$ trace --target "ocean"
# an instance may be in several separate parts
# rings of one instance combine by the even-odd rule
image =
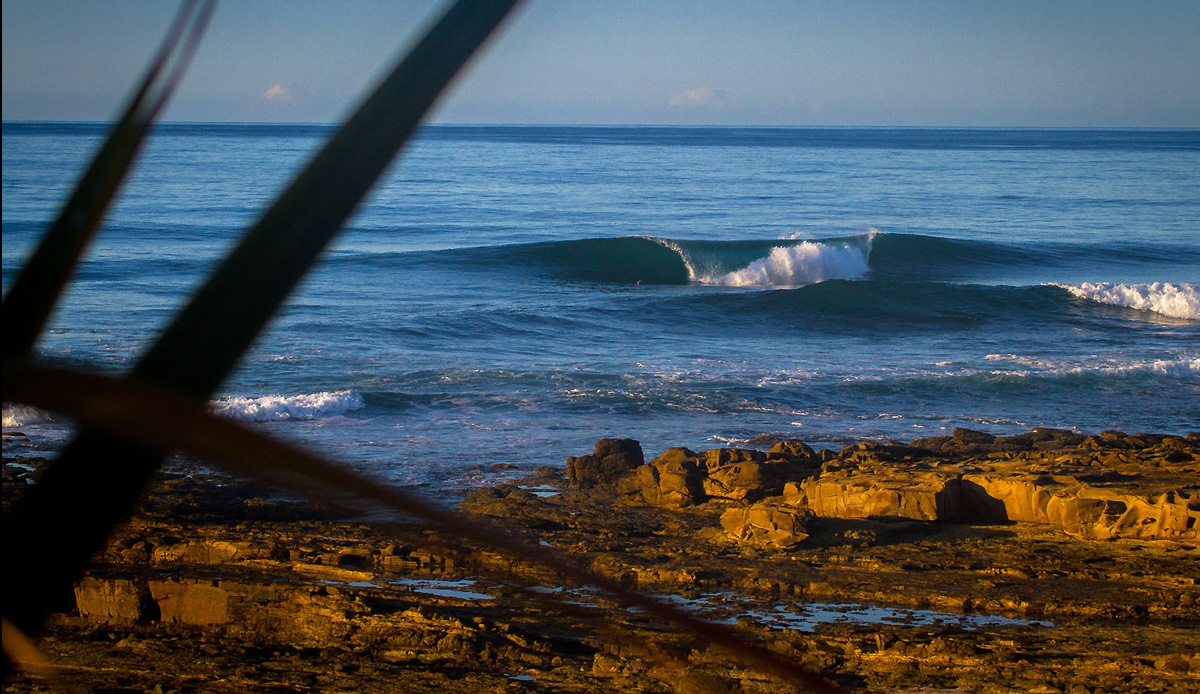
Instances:
[[[903,440],[947,434],[955,426],[1008,435],[1035,427],[1184,433],[1200,430],[1200,130],[434,126],[425,127],[225,384],[213,411],[305,443],[391,481],[449,495],[508,474],[496,463],[560,466],[604,436],[638,438],[649,457],[672,445],[702,449],[795,437],[821,448],[858,440]],[[125,373],[256,216],[333,130],[327,125],[177,124],[159,125],[36,352],[44,363]],[[105,133],[103,124],[3,123],[3,279],[5,291]],[[69,420],[6,404],[4,422],[6,454],[53,449],[70,434]]]

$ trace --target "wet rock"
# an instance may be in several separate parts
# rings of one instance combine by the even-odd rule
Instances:
[[[594,454],[577,457],[568,457],[567,466],[569,482],[572,487],[584,488],[610,485],[616,483],[620,477],[644,464],[644,456],[639,442],[633,439],[617,439],[607,438],[596,441]]]
[[[948,436],[941,436],[937,437],[932,437],[916,439],[911,442],[911,446],[937,452],[942,451],[945,444],[952,441],[952,437]]]
[[[767,453],[768,460],[781,460],[792,462],[810,463],[815,464],[819,462],[817,453],[809,446],[801,440],[791,439],[778,442]]]
[[[1053,491],[1031,479],[980,474],[967,474],[962,478],[963,504],[966,517],[972,521],[988,523],[995,522],[1019,522],[1048,523],[1049,519],[1046,510]]]
[[[710,471],[741,464],[760,463],[766,461],[766,454],[756,450],[735,448],[720,448],[703,452],[704,465]]]
[[[761,452],[747,449],[726,448],[707,451],[704,458],[704,464],[706,475],[702,482],[704,493],[710,497],[738,500],[750,498],[760,498],[768,492],[772,481],[763,464],[767,456]]]
[[[1195,494],[1188,495],[1181,492],[1167,492],[1155,498],[1146,498],[1084,487],[1071,499],[1055,497],[1051,501],[1048,510],[1052,520],[1070,534],[1086,539],[1133,538],[1147,540],[1196,540],[1200,529],[1200,501]]]
[[[993,444],[993,450],[1004,451],[1027,451],[1033,449],[1034,437],[1031,433],[1025,433],[1009,436],[1005,436],[997,437]]]
[[[903,461],[915,461],[928,457],[929,453],[926,449],[902,444],[894,443],[883,444],[875,442],[861,442],[844,446],[837,458],[842,462],[857,465],[877,465],[883,463]]]
[[[952,430],[951,438],[964,443],[977,444],[990,444],[994,442],[996,438],[994,435],[978,431],[965,428],[956,428]]]
[[[941,475],[934,473],[890,479],[869,475],[855,474],[836,472],[808,480],[801,484],[809,508],[815,515],[830,518],[857,519],[908,519],[926,521],[956,521],[962,516],[958,475],[952,474]]]
[[[1129,436],[1117,431],[1089,437],[1068,430],[1036,429],[1028,433],[986,442],[990,435],[956,429],[955,436],[921,440],[917,447],[865,442],[845,447],[835,460],[826,461],[819,476],[799,483],[800,503],[824,518],[907,518],[912,520],[991,523],[1016,522],[1050,524],[1079,539],[1098,540],[1119,538],[1184,541],[1196,538],[1200,471],[1200,447],[1183,437],[1155,434]]]
[[[760,502],[749,506],[729,509],[722,514],[720,522],[726,536],[742,544],[761,549],[788,549],[808,538],[806,524],[811,515],[806,511],[784,503]]]
[[[150,595],[157,604],[161,620],[167,622],[176,622],[195,625],[209,625],[222,624],[229,621],[229,593],[216,585],[200,581],[164,581],[152,580],[148,582]]]
[[[1085,439],[1084,435],[1068,430],[1039,427],[1032,429],[1033,443],[1035,448],[1049,450],[1054,450],[1077,446]]]
[[[146,621],[158,618],[158,608],[145,581],[134,581],[122,579],[99,579],[92,577],[84,577],[74,588],[77,609],[81,616],[104,622],[117,620],[124,621]]]
[[[807,507],[807,498],[799,482],[788,482],[783,486],[782,495],[784,502],[792,506]]]
[[[713,449],[700,454],[685,448],[669,449],[621,481],[619,485],[622,493],[633,500],[670,508],[685,508],[713,499],[753,501],[778,494],[788,481],[802,479],[816,471],[817,455],[800,441],[779,443],[770,453],[747,449],[731,448]]]
[[[965,428],[954,428],[951,435],[939,444],[935,450],[944,453],[964,455],[984,454],[995,450],[997,437],[988,433]],[[914,446],[927,449],[928,445],[918,445],[914,441]]]
[[[1155,668],[1159,670],[1163,670],[1181,673],[1187,673],[1192,669],[1192,665],[1187,658],[1180,655],[1173,655],[1159,659],[1155,661]]]
[[[715,675],[692,670],[685,673],[673,682],[673,689],[676,694],[732,694],[734,685]],[[739,686],[736,691],[743,691]]]
[[[621,490],[634,500],[667,508],[685,508],[705,501],[704,482],[707,470],[702,464],[697,454],[686,448],[669,449],[649,463],[638,468],[633,475],[622,481]]]
[[[183,561],[197,563],[218,563],[233,560],[240,552],[245,553],[249,547],[249,542],[230,542],[218,540],[207,540],[200,542],[177,543],[168,546],[155,548],[152,559],[156,562]]]
[[[1051,524],[1080,539],[1102,540],[1122,537],[1147,540],[1169,539],[1174,540],[1196,539],[1200,521],[1200,503],[1195,494],[1174,491],[1148,497],[1080,484],[1075,479],[1025,475],[1009,477],[970,474],[963,477],[964,506],[968,517],[983,522],[1012,521]]]
[[[617,656],[604,652],[598,652],[593,656],[593,660],[591,673],[595,676],[602,677],[609,677],[619,675],[624,668],[624,662]]]

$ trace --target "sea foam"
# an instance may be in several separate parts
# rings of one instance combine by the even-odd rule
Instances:
[[[1124,284],[1101,282],[1103,283],[1061,284],[1052,284],[1066,290],[1076,297],[1114,305],[1155,312],[1171,317],[1195,320],[1200,320],[1200,291],[1195,284],[1158,282],[1145,284]]]
[[[273,395],[253,398],[247,397],[225,397],[210,403],[210,410],[215,414],[238,420],[260,422],[291,420],[295,419],[308,420],[338,416],[365,407],[363,399],[357,392],[349,390],[336,391],[290,396]]]
[[[834,279],[856,279],[866,274],[869,269],[868,262],[871,250],[871,243],[878,232],[872,230],[863,243],[843,242],[838,243],[807,241],[793,245],[783,245],[772,248],[768,256],[756,260],[744,268],[716,276],[701,277],[697,280],[703,284],[742,287],[792,287],[806,285]]]
[[[1009,370],[990,371],[990,375],[1018,377],[1047,377],[1054,378],[1082,376],[1131,377],[1147,375],[1190,380],[1200,376],[1200,357],[1186,355],[1174,359],[1108,360],[1087,364],[1073,364],[1062,361],[1010,354],[989,354],[984,358],[990,361],[1010,362],[1031,369],[1027,371]]]

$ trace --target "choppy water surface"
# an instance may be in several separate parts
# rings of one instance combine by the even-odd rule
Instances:
[[[638,437],[651,455],[671,445],[709,448],[767,433],[833,446],[857,438],[912,439],[964,425],[1001,434],[1042,426],[1183,432],[1200,428],[1200,131],[486,127],[442,126],[425,129],[213,402],[214,410],[305,441],[400,482],[448,489],[477,483],[480,463],[559,464],[603,435]],[[172,125],[160,127],[38,351],[45,361],[125,371],[293,171],[330,133],[325,126]],[[3,274],[8,285],[104,130],[97,125],[5,124],[3,132]],[[61,437],[65,424],[19,407],[5,409],[5,428],[33,436],[5,446],[41,445]]]

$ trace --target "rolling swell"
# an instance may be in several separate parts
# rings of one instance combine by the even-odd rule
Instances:
[[[996,282],[1014,284],[1041,283],[1065,270],[1072,275],[1091,277],[1107,269],[1125,270],[1200,262],[1198,249],[1143,243],[1099,246],[1064,243],[1016,244],[905,234],[872,232],[861,235],[821,239],[698,240],[645,236],[601,238],[407,252],[366,253],[336,252],[327,262],[388,269],[399,267],[484,272],[495,271],[552,278],[558,281],[627,285],[697,285],[788,289],[827,281],[861,279],[894,282]]]
[[[688,267],[677,252],[647,237],[618,237],[495,246],[486,246],[427,251],[351,252],[335,252],[325,262],[331,264],[387,270],[400,268],[425,270],[443,268],[481,272],[497,271],[511,273],[549,276],[559,280],[602,283],[679,285],[690,283]]]
[[[537,265],[563,279],[618,284],[664,285],[698,284],[745,287],[792,287],[833,279],[851,279],[863,276],[867,271],[873,234],[857,237],[821,241],[799,240],[744,240],[722,241],[684,240],[650,237],[601,238],[506,247],[494,250],[509,261],[522,265]]]
[[[561,280],[621,284],[664,285],[704,284],[729,286],[780,287],[797,286],[832,279],[849,279],[861,276],[867,271],[873,234],[826,240],[744,240],[722,241],[684,240],[650,237],[601,238],[427,252],[421,262],[436,262],[437,258],[482,268],[499,266],[549,275]]]
[[[691,279],[689,268],[684,259],[677,251],[653,239],[642,237],[623,237],[608,239],[590,239],[510,247],[515,260],[528,260],[539,264],[566,279],[607,283],[669,285],[687,284]]]
[[[880,233],[873,230],[867,234],[825,239],[697,240],[650,237],[603,238],[490,248],[485,261],[539,267],[562,279],[625,284],[698,284],[722,286],[791,288],[835,279],[934,280],[970,280],[1027,267],[1049,267],[1063,263],[1063,257],[1078,257],[1081,262],[1097,262],[1097,256],[1076,250],[1060,250],[905,234]],[[1128,257],[1117,249],[1113,257]]]
[[[870,262],[873,277],[891,279],[955,279],[975,276],[991,270],[1052,264],[1054,260],[1042,249],[1033,249],[1004,244],[981,241],[970,241],[909,234],[879,234],[873,245]]]

